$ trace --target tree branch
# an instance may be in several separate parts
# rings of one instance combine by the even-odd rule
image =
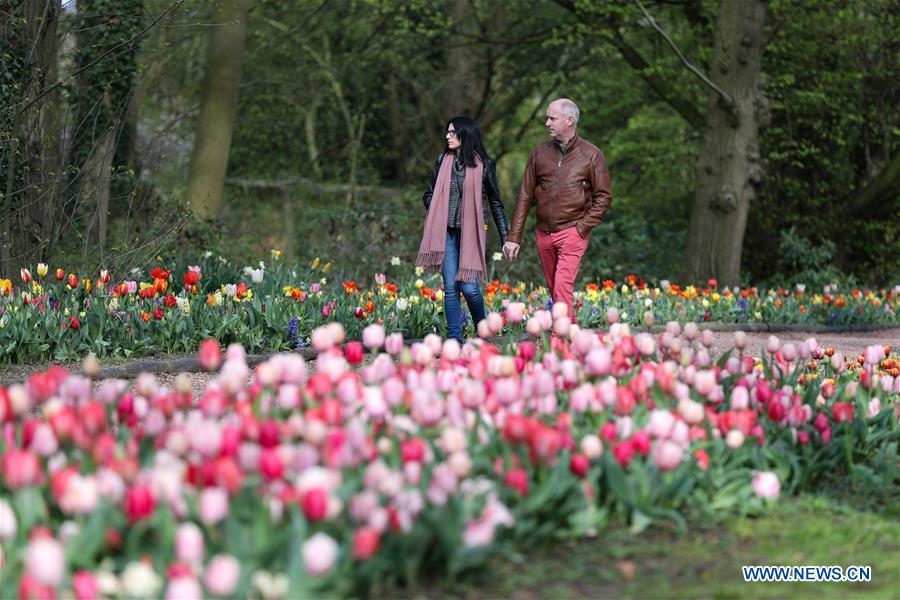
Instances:
[[[89,63],[71,73],[38,93],[21,108],[22,113],[26,111],[44,96],[62,85],[68,80],[76,76],[99,63],[109,55],[119,49],[125,46],[129,46],[141,38],[155,26],[160,21],[177,7],[184,3],[184,0],[176,0],[170,5],[143,30],[128,40],[122,42],[111,48]]]
[[[896,199],[900,193],[900,153],[897,153],[877,177],[869,181],[859,193],[847,203],[848,213],[868,212],[877,202],[888,201],[892,198]]]
[[[734,104],[732,97],[713,82],[703,73],[687,60],[674,42],[662,29],[657,23],[639,0],[633,0],[635,2],[651,25],[665,40],[685,66],[701,80],[705,84],[719,94],[724,101],[729,109],[733,108]]]
[[[689,99],[679,94],[669,82],[658,74],[651,71],[650,65],[643,57],[619,32],[618,23],[607,20],[604,24],[604,38],[616,48],[628,65],[632,67],[659,98],[668,104],[695,129],[700,129],[704,126],[705,120],[704,116]],[[557,4],[570,11],[577,16],[587,19],[585,15],[580,14],[577,10],[574,0],[556,0]]]

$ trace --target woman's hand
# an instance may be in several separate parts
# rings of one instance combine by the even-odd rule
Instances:
[[[510,241],[506,241],[503,247],[503,252],[507,259],[511,261],[515,259],[517,256],[520,248],[520,244]]]

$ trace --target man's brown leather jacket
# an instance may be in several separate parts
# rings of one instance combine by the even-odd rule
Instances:
[[[526,165],[510,229],[506,240],[520,244],[528,213],[533,203],[537,204],[537,228],[548,233],[556,232],[574,226],[582,238],[586,237],[594,227],[600,223],[611,204],[611,184],[605,157],[599,149],[576,135],[563,153],[556,141],[550,140],[537,146],[531,154]]]

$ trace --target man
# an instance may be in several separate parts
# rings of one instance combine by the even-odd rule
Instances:
[[[600,223],[611,204],[611,186],[605,157],[597,147],[578,137],[576,130],[580,111],[572,100],[559,98],[548,105],[546,125],[552,139],[537,146],[530,155],[525,168],[511,226],[502,251],[510,261],[517,257],[526,220],[532,204],[537,204],[537,220],[536,225],[537,249],[553,301],[566,303],[570,317],[574,321],[574,284],[581,260],[587,248],[592,229]]]

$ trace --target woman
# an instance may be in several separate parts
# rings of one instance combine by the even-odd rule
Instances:
[[[447,336],[462,343],[463,320],[459,292],[464,295],[475,325],[486,317],[480,283],[485,277],[485,233],[488,226],[488,208],[492,215],[499,233],[502,248],[508,231],[508,222],[498,188],[494,161],[486,153],[476,121],[467,117],[455,117],[447,123],[445,134],[447,146],[436,160],[428,187],[422,198],[427,211],[423,235],[416,265],[441,271],[444,283],[444,304],[448,331]]]

